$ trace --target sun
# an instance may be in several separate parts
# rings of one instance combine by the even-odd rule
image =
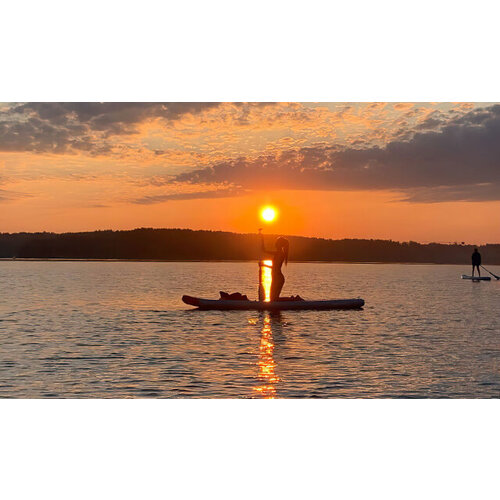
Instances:
[[[277,211],[274,207],[270,206],[267,206],[262,208],[261,213],[261,218],[266,222],[271,222],[275,220],[277,216]]]

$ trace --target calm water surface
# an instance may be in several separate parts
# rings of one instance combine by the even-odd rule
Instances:
[[[242,311],[194,311],[179,300],[184,293],[210,298],[218,296],[218,290],[247,292],[253,299],[257,294],[257,263],[52,262],[0,261],[1,302],[0,307],[0,397],[33,398],[136,398],[153,397],[182,398],[383,398],[406,397],[433,398],[500,398],[500,282],[472,283],[459,279],[461,272],[469,272],[469,266],[289,263],[284,294],[300,293],[306,299],[363,297],[367,302],[363,311],[289,311],[277,314]],[[500,268],[492,266],[491,270],[500,275]]]

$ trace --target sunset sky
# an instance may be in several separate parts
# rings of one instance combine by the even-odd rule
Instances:
[[[279,217],[266,231],[277,233],[338,238],[345,237],[471,243],[500,242],[500,105],[483,103],[99,103],[0,103],[0,232],[35,231],[75,231],[145,227],[174,227],[255,232],[259,226],[259,208],[270,203],[279,209]]]

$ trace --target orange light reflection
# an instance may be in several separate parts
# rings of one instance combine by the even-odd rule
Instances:
[[[254,388],[254,389],[266,399],[274,399],[276,394],[276,383],[280,380],[275,371],[276,364],[273,357],[274,345],[272,336],[271,319],[270,315],[266,313],[263,326],[261,333],[261,339],[259,351],[259,360],[258,364],[259,368],[259,372],[258,377],[262,384]]]
[[[262,260],[260,267],[260,283],[262,284],[264,291],[264,301],[269,303],[270,299],[270,293],[272,278],[272,268],[267,266],[272,266],[272,260]]]

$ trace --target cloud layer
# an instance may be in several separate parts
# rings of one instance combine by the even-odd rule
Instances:
[[[41,182],[50,178],[67,181],[85,179],[93,182],[97,191],[99,185],[115,182],[121,192],[117,199],[147,205],[171,200],[239,196],[253,190],[390,190],[398,193],[400,199],[408,202],[423,203],[446,201],[487,201],[500,199],[500,105],[476,106],[470,104],[378,103],[23,103],[0,105],[0,150],[5,168],[1,172],[9,182]]]
[[[360,149],[351,147],[341,148],[333,144],[321,144],[253,158],[242,157],[178,175],[174,181],[193,183],[223,183],[246,189],[362,190],[371,189],[388,189],[407,193],[406,201],[419,202],[500,200],[500,104],[481,108],[447,120],[431,115],[422,129],[439,126],[438,130],[413,133],[408,140],[394,140],[381,147],[371,147]]]

